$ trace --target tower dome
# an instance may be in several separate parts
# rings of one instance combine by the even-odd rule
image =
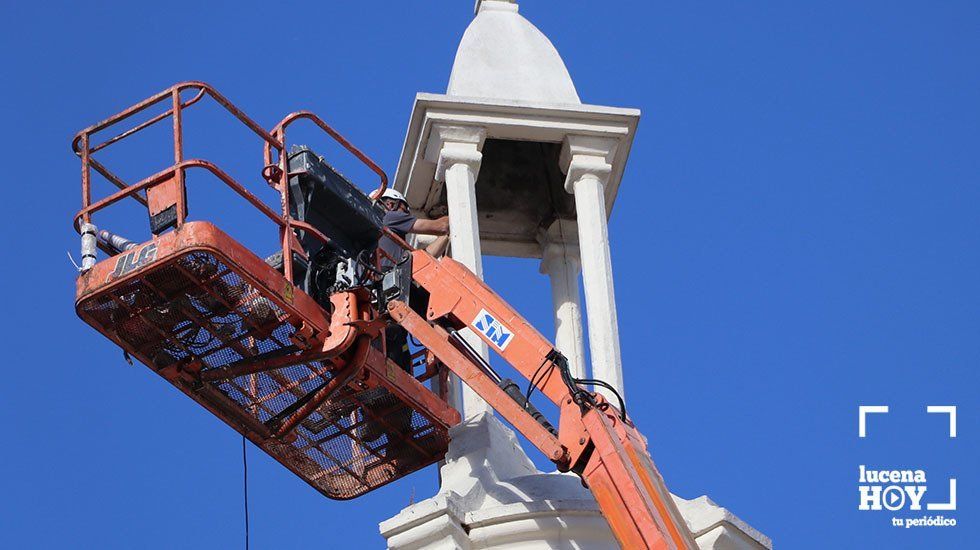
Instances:
[[[517,3],[509,0],[480,0],[477,4],[475,17],[465,31],[458,47],[446,94],[451,96],[519,101],[550,104],[581,104],[577,92],[563,60],[549,39],[519,13]]]

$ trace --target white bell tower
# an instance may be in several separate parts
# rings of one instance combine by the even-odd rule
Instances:
[[[617,194],[640,115],[638,110],[582,104],[563,61],[549,39],[520,14],[516,0],[477,0],[474,17],[460,41],[446,94],[418,94],[393,185],[421,215],[450,214],[452,256],[482,278],[482,255],[541,258],[540,272],[549,276],[554,310],[556,348],[566,356],[576,376],[602,379],[625,393],[607,222]],[[538,472],[513,434],[475,393],[455,380],[449,395],[465,421],[451,430],[452,441],[441,471],[442,486],[436,496],[411,506],[379,526],[390,548],[615,548],[619,547],[590,493],[575,475]],[[752,549],[772,547],[768,539],[704,497],[690,501],[675,498],[701,548]],[[591,371],[586,367],[582,309],[588,324]],[[470,333],[470,343],[487,356],[486,344]],[[580,302],[579,271],[585,293],[585,308]]]

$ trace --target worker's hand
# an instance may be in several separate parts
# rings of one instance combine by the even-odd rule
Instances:
[[[426,219],[420,218],[416,220],[411,229],[411,233],[430,235],[448,235],[450,230],[449,225],[449,219],[447,215],[436,219]]]
[[[433,242],[426,246],[425,251],[434,257],[438,258],[444,255],[446,252],[450,243],[450,239],[448,235],[443,235],[436,238]]]

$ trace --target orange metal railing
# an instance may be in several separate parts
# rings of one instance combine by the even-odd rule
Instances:
[[[73,220],[76,231],[80,231],[81,223],[89,223],[95,213],[127,198],[132,198],[149,209],[150,205],[146,191],[170,181],[175,183],[176,215],[175,226],[179,229],[187,220],[186,171],[194,168],[207,170],[279,227],[286,279],[292,281],[292,259],[294,253],[305,255],[292,229],[305,231],[324,243],[329,243],[329,238],[312,226],[291,216],[289,207],[288,164],[285,135],[287,126],[299,119],[310,120],[380,177],[379,194],[388,186],[388,177],[377,164],[316,115],[308,111],[298,111],[287,116],[268,132],[207,83],[196,81],[186,81],[174,85],[120,112],[79,132],[73,139],[72,149],[81,158],[82,207]],[[207,96],[212,99],[262,140],[265,165],[261,176],[280,193],[281,212],[277,213],[258,197],[213,163],[206,160],[184,158],[182,112]],[[173,131],[173,165],[132,184],[126,182],[93,157],[95,153],[169,118]],[[167,101],[171,104],[167,110],[93,145],[92,139],[95,134],[122,124],[141,112]],[[120,190],[93,203],[91,181],[93,169]],[[186,90],[197,91],[190,99],[183,100],[180,95]]]
[[[365,154],[315,114],[309,111],[297,111],[286,116],[273,128],[272,134],[282,144],[286,143],[286,128],[297,120],[306,119],[311,121],[379,176],[380,180],[380,185],[374,196],[380,197],[388,185],[388,178],[382,169]],[[264,158],[266,167],[263,171],[263,175],[271,185],[276,180],[283,182],[279,187],[283,205],[289,205],[289,189],[286,183],[289,174],[283,174],[279,171],[287,170],[288,161],[283,159],[289,154],[282,148],[277,149],[279,155],[278,164],[274,164],[272,142],[266,141],[264,148]],[[288,207],[284,206],[286,214],[287,230],[283,232],[283,250],[286,251],[292,238],[292,234],[288,229],[290,225],[306,230],[313,228],[304,223],[302,228],[297,220],[292,220],[288,215]],[[283,271],[288,280],[292,280],[292,255],[283,254]]]

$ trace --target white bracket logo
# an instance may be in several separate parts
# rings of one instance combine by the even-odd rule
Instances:
[[[928,414],[945,414],[949,415],[949,438],[957,438],[957,406],[941,405],[929,405],[925,408]],[[860,438],[866,438],[867,415],[878,413],[884,414],[889,412],[889,406],[873,406],[859,405],[858,434]]]
[[[956,410],[956,406],[936,406],[932,405],[927,407],[927,413],[940,413],[949,415],[949,438],[956,438],[957,429],[956,428],[957,419]]]
[[[870,413],[889,413],[889,406],[859,406],[858,434],[860,438],[866,438],[866,415]]]

